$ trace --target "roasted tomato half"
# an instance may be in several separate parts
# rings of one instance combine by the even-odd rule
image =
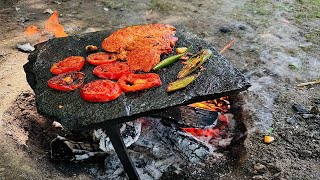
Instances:
[[[84,65],[85,63],[85,58],[81,56],[71,56],[67,58],[52,65],[50,72],[54,74],[59,74],[71,71],[80,71]]]
[[[74,71],[70,71],[72,72],[68,72],[60,74],[48,80],[48,86],[51,88],[62,91],[71,91],[76,89],[82,86],[83,82],[84,82],[85,74],[80,72]]]
[[[91,102],[105,102],[114,100],[122,94],[122,92],[118,84],[112,81],[108,80],[97,80],[90,82],[82,87],[80,91],[80,94],[83,100]]]
[[[161,81],[159,75],[154,73],[140,74],[136,74],[130,73],[132,74],[123,75],[118,81],[118,83],[121,89],[125,92],[133,92],[141,90],[148,89],[152,87],[160,86],[161,85]]]
[[[117,55],[115,53],[105,52],[96,52],[98,53],[90,54],[87,58],[88,62],[93,65],[98,65],[114,62],[118,59]]]
[[[105,78],[115,80],[119,79],[122,76],[126,74],[129,74],[130,72],[129,65],[128,67],[127,63],[121,62],[115,62],[117,63],[106,64],[100,65],[96,67],[93,71],[93,75],[94,74],[101,78]]]

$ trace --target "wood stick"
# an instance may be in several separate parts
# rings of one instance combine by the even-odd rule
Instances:
[[[236,42],[237,38],[235,38],[237,37],[233,38],[233,40],[228,44],[224,47],[223,48],[220,52],[221,54],[226,50],[228,49]]]
[[[297,87],[301,87],[309,85],[320,84],[320,79],[318,80],[312,81],[298,84]]]

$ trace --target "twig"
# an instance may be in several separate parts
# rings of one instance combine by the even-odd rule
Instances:
[[[319,84],[320,84],[320,79],[318,80],[312,81],[298,84],[297,87],[301,87],[310,85]]]
[[[237,37],[233,38],[233,40],[228,44],[224,47],[223,48],[220,52],[221,54],[226,50],[229,48],[236,42],[237,38],[235,38]]]

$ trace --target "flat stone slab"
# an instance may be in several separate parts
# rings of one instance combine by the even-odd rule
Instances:
[[[178,62],[166,68],[157,71],[161,78],[162,86],[139,92],[122,94],[119,98],[110,102],[102,103],[93,103],[82,100],[80,96],[79,90],[68,92],[62,92],[52,89],[47,86],[47,81],[54,76],[50,71],[50,67],[55,63],[69,56],[82,56],[86,57],[88,54],[85,50],[85,46],[90,45],[94,45],[101,47],[102,40],[110,34],[110,31],[104,31],[91,33],[63,38],[52,39],[36,46],[36,51],[30,54],[28,63],[24,65],[27,81],[35,92],[36,98],[37,109],[39,113],[55,119],[61,123],[64,127],[73,130],[78,130],[101,127],[108,125],[120,123],[128,121],[145,116],[150,116],[154,113],[174,106],[183,105],[209,99],[213,99],[230,94],[234,94],[247,89],[250,85],[242,74],[236,69],[207,42],[188,33],[178,28],[176,36],[179,38],[176,47],[193,45],[192,53],[196,53],[203,48],[208,48],[212,50],[214,54],[204,65],[205,69],[195,81],[184,89],[169,94],[165,90],[168,83],[175,81],[178,73],[182,68],[182,64]],[[86,62],[82,72],[86,74],[85,84],[86,83],[98,78],[92,73],[94,67]],[[173,53],[162,57],[162,59],[172,55]]]

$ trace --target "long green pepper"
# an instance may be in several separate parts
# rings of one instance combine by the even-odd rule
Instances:
[[[172,56],[169,57],[163,60],[156,65],[153,69],[154,70],[158,70],[167,66],[175,62],[180,58],[184,56],[192,47],[192,44],[191,47],[190,45],[184,53]]]
[[[205,61],[211,57],[213,53],[212,52],[210,49],[205,49],[198,54],[198,55],[193,58],[188,60],[188,64],[185,66],[183,68],[179,73],[177,77],[178,78],[182,78],[190,74],[199,68]]]
[[[194,81],[198,76],[198,74],[193,74],[195,75],[191,75],[177,80],[168,84],[166,91],[169,92],[175,91],[180,89],[184,88]]]

